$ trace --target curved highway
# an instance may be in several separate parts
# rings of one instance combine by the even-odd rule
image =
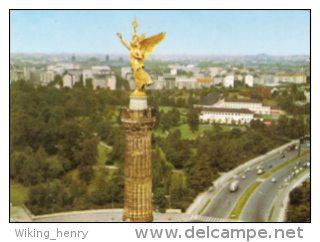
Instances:
[[[284,177],[287,176],[287,172],[295,166],[292,164],[287,167],[283,168],[274,175],[264,181],[252,195],[253,199],[250,198],[243,211],[244,212],[240,219],[242,221],[268,221],[268,213],[273,200],[277,193],[280,180],[283,181]],[[213,199],[202,214],[204,216],[220,218],[228,218],[237,202],[245,191],[256,181],[262,177],[256,174],[256,167],[251,167],[250,171],[242,174],[234,178],[240,181],[239,188],[236,192],[230,192],[229,189],[230,182],[225,185]],[[265,167],[267,172],[271,169],[273,169],[279,165],[298,155],[298,150],[285,152],[285,158],[280,158],[280,154],[274,157],[269,159],[262,164],[257,164]],[[270,181],[271,177],[278,176],[279,172],[279,181],[275,183],[275,184]],[[301,152],[307,149],[304,144],[301,148]],[[245,179],[241,179],[242,175],[245,175]],[[250,209],[253,205],[255,209]]]
[[[295,162],[282,169],[274,174],[263,182],[252,195],[246,204],[244,208],[240,217],[240,221],[257,222],[268,222],[269,216],[273,201],[277,194],[280,188],[278,187],[284,185],[284,180],[287,179],[290,174],[301,167],[306,161],[306,156],[296,160],[300,162],[300,166]],[[270,180],[275,177],[277,180],[275,183]],[[297,179],[297,175],[291,179]],[[301,173],[310,168],[300,171]]]

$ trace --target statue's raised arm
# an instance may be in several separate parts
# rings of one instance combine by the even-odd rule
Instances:
[[[145,37],[145,34],[143,34],[139,37],[137,34],[136,28],[139,27],[135,17],[133,24],[132,25],[134,29],[134,33],[131,44],[129,45],[122,39],[122,35],[118,32],[117,34],[124,46],[128,48],[130,52],[130,63],[132,70],[136,86],[136,91],[130,95],[137,96],[145,96],[145,87],[150,85],[153,83],[151,77],[142,69],[144,68],[143,61],[145,61],[153,50],[155,46],[161,42],[165,37],[166,33],[161,33],[148,38]]]
[[[117,35],[125,47],[127,47],[130,51],[131,49],[131,48],[123,39],[121,34],[119,33],[117,33]]]

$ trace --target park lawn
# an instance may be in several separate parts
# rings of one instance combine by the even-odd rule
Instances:
[[[89,193],[93,191],[97,190],[97,186],[98,178],[101,174],[103,175],[106,182],[110,181],[112,178],[113,173],[117,170],[102,168],[98,166],[93,166],[95,174],[95,175],[94,179],[90,182],[87,188]],[[77,168],[70,171],[66,174],[67,177],[71,177],[74,180],[79,180],[79,176],[78,178],[79,173],[79,169]],[[106,173],[103,171],[107,171]]]
[[[117,109],[113,111],[113,115],[111,117],[110,121],[116,123],[117,121],[117,119],[120,113],[120,109],[121,111],[120,107],[118,108]]]
[[[181,133],[181,139],[194,139],[204,132],[204,130],[208,130],[212,129],[212,125],[210,124],[200,124],[199,127],[198,131],[195,131],[193,134],[192,131],[190,129],[188,124],[181,124],[180,126],[171,128],[168,132],[172,132],[177,129],[180,129]],[[245,127],[239,126],[235,126],[221,125],[223,131],[230,131],[233,127],[236,128],[237,128],[243,131],[245,130]],[[163,138],[166,138],[167,136],[166,132],[162,133],[160,129],[156,129],[158,130],[153,130],[153,134],[156,136],[159,136]]]
[[[187,119],[186,115],[183,115],[186,114],[189,111],[185,108],[177,108],[180,112],[180,122],[184,123],[184,121],[185,123]],[[164,111],[164,113],[166,113],[171,110],[173,109],[173,107],[165,106],[159,106],[159,113],[160,111]],[[182,114],[183,112],[184,114]]]
[[[164,112],[165,113],[166,113],[174,108],[175,107],[165,106],[159,106],[159,111],[163,110]],[[187,109],[185,108],[177,108],[180,112],[181,113],[187,112]]]
[[[160,106],[159,107],[159,113],[160,111],[164,111],[164,113],[166,113],[171,110],[172,110],[172,107]]]
[[[199,126],[199,130],[194,132],[193,134],[190,129],[188,124],[183,124],[178,127],[180,129],[181,133],[181,139],[194,139],[198,136],[200,131],[200,127]]]
[[[155,137],[159,137],[159,136],[163,138],[166,138],[167,136],[168,135],[164,132],[163,134],[162,131],[160,129],[160,128],[156,130],[152,130],[153,133]]]
[[[98,145],[98,164],[101,165],[106,165],[106,160],[107,162],[108,155],[111,151],[111,150],[99,144]]]
[[[28,187],[24,187],[23,185],[19,183],[13,182],[10,181],[10,204],[11,202],[13,206],[21,206],[28,198]]]
[[[199,130],[194,132],[194,133],[191,131],[188,124],[183,124],[178,127],[180,129],[181,133],[181,139],[195,139],[198,135],[203,133],[203,131],[208,129],[212,129],[212,126],[210,125],[199,125]],[[178,128],[175,128],[172,130],[176,129]]]
[[[304,125],[307,125],[307,118],[311,116],[309,115],[303,115]]]
[[[263,115],[263,118],[266,119],[272,119],[273,116],[271,115]]]
[[[263,103],[269,106],[274,106],[272,107],[277,106],[277,102],[275,98],[267,99],[265,98],[263,101]]]

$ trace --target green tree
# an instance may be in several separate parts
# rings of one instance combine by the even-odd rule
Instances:
[[[28,199],[27,204],[31,209],[34,214],[39,214],[44,210],[42,209],[46,204],[47,190],[44,184],[38,184],[38,185],[31,187],[30,188],[28,192]]]
[[[84,138],[81,144],[80,145],[79,149],[73,149],[74,156],[77,164],[83,165],[84,166],[89,165],[93,165],[97,163],[98,157],[98,147],[97,149],[98,142],[99,142],[97,137],[94,136],[90,138]]]
[[[174,108],[165,113],[162,110],[160,113],[160,124],[159,122],[162,132],[167,131],[172,127],[178,126],[180,121],[180,111],[176,108]]]
[[[298,91],[297,85],[295,84],[291,84],[291,93],[293,96],[297,96],[296,95]]]
[[[46,159],[46,163],[44,171],[44,175],[43,175],[45,179],[48,179],[61,178],[64,173],[65,173],[62,162],[56,157],[53,156]]]
[[[41,169],[40,165],[32,155],[28,156],[27,155],[25,162],[24,162],[22,178],[24,186],[32,186],[41,183],[43,180],[43,173]]]
[[[170,188],[170,197],[172,202],[179,201],[183,198],[184,194],[184,190],[187,188],[186,178],[183,173],[173,173],[171,177]]]
[[[93,89],[93,79],[91,78],[87,78],[86,81],[86,88],[89,89]]]
[[[164,188],[155,188],[153,192],[153,207],[160,212],[163,213],[166,211],[166,208],[168,204],[168,202],[165,196],[166,196],[166,189]]]
[[[64,122],[60,127],[59,130],[60,141],[59,144],[59,156],[61,156],[69,160],[70,161],[71,169],[76,168],[79,164],[79,159],[76,159],[75,156],[74,151],[76,150],[80,150],[80,149],[81,131],[79,124],[76,120],[72,120]],[[69,167],[64,167],[65,170],[68,170]]]
[[[155,151],[152,152],[152,181],[153,187],[154,189],[160,187],[166,186],[166,181],[168,181],[169,180],[172,167],[170,167],[166,164],[165,160],[161,158],[160,149],[158,146]]]
[[[24,169],[26,165],[26,161],[28,158],[33,156],[33,151],[30,147],[26,147],[23,151],[14,151],[11,153],[10,154],[10,177],[11,179],[15,179],[20,182],[23,183]]]
[[[262,95],[258,93],[252,93],[251,95],[251,99],[261,100],[262,102],[263,98]]]
[[[183,157],[180,149],[178,152],[175,147],[169,147],[167,151],[166,152],[166,159],[177,169],[181,169],[183,166]]]
[[[88,185],[89,185],[89,184],[92,180],[94,178],[95,174],[93,167],[90,165],[83,165],[85,166],[80,166],[79,169],[78,178],[83,181]]]
[[[189,127],[192,132],[193,133],[199,129],[199,117],[201,110],[198,108],[192,108],[194,107],[190,108],[187,114],[187,122],[189,126]]]
[[[242,131],[241,130],[237,128],[233,128],[230,132],[230,137],[233,138],[240,138],[242,135]]]
[[[209,166],[208,160],[208,156],[206,154],[202,154],[199,158],[198,162],[195,165],[190,171],[190,187],[196,191],[197,193],[202,192],[207,188],[212,185],[213,178],[213,174]]]
[[[87,193],[88,192],[87,185],[84,180],[72,179],[70,186],[70,198],[73,204],[75,205],[79,205],[82,203],[80,202],[80,204],[77,202],[80,201],[82,197],[86,197],[85,196]]]
[[[154,106],[153,108],[153,112],[152,114],[156,119],[153,129],[155,130],[159,128],[160,124],[161,115],[160,117],[159,107],[158,106]]]
[[[122,204],[124,200],[124,178],[123,180],[124,174],[124,170],[123,166],[120,166],[118,170],[117,170],[113,173],[111,182],[108,183],[108,194],[111,195],[115,202]]]
[[[96,128],[98,135],[101,139],[101,140],[105,140],[109,137],[110,133],[110,132],[112,128],[110,121],[102,121],[98,123]]]
[[[112,142],[108,142],[109,145],[112,145],[113,149],[112,150],[109,154],[108,160],[108,164],[111,164],[118,163],[118,165],[122,165],[124,164],[125,156],[125,137],[122,129],[113,129],[110,134],[109,136],[112,136]]]

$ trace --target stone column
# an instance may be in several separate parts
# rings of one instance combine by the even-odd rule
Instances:
[[[155,117],[152,117],[151,109],[147,105],[147,96],[137,97],[132,97],[131,95],[129,108],[122,108],[121,118],[122,124],[125,129],[125,144],[126,150],[125,156],[124,179],[125,186],[124,191],[124,209],[123,220],[133,222],[153,222],[152,207],[152,170],[151,147],[151,141],[152,129],[155,122]]]

